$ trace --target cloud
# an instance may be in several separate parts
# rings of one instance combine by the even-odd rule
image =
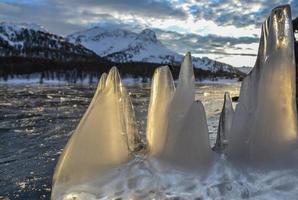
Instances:
[[[180,19],[184,20],[187,16],[187,13],[182,9],[171,4],[170,1],[145,0],[120,0],[122,1],[116,0],[57,0],[56,2],[61,5],[65,7],[71,6],[74,7],[80,7],[81,9],[88,10],[92,12],[108,12],[117,13],[120,15],[126,15],[139,16],[151,18],[161,18],[165,19],[169,18]]]
[[[155,29],[159,39],[167,46],[176,51],[183,54],[184,53],[191,50],[195,54],[206,54],[229,55],[235,55],[252,56],[256,56],[256,51],[255,53],[256,48],[251,48],[258,45],[259,39],[258,37],[225,37],[213,34],[206,35],[190,34],[181,34],[176,32],[170,31],[166,31],[159,29]]]
[[[238,27],[244,27],[252,25],[258,27],[262,24],[264,20],[270,13],[273,8],[280,5],[287,4],[291,4],[293,16],[297,16],[298,9],[298,5],[297,0],[241,0],[213,0],[209,1],[197,0],[196,1],[190,0],[188,4],[188,9],[190,13],[194,16],[196,20],[203,19],[212,21],[221,26],[225,26],[232,25]]]
[[[211,0],[207,1],[203,0],[165,0],[163,1],[157,0],[68,0],[4,0],[0,5],[0,14],[1,20],[33,22],[46,26],[50,30],[62,34],[67,34],[80,29],[87,28],[95,24],[117,24],[131,28],[152,27],[159,28],[164,27],[169,30],[182,30],[197,33],[204,31],[208,34],[217,29],[219,34],[225,34],[234,26],[239,30],[232,32],[237,35],[240,31],[243,36],[247,30],[247,35],[252,34],[258,34],[254,29],[245,29],[241,30],[241,27],[253,26],[259,29],[260,25],[269,14],[272,8],[278,5],[289,3],[292,7],[292,12],[294,16],[298,14],[298,0],[292,0]]]
[[[187,17],[187,13],[182,9],[172,4],[168,1],[144,0],[137,1],[123,0],[120,1],[116,0],[45,0],[41,1],[31,0],[23,0],[19,1],[13,0],[4,0],[4,2],[0,3],[0,20],[22,22],[32,22],[46,26],[50,31],[64,35],[72,32],[81,30],[97,24],[116,24],[124,26],[122,27],[138,28],[151,26],[154,20],[164,20],[168,19],[179,20],[185,20]]]
[[[81,25],[83,24],[75,23],[69,23],[68,20],[70,18],[76,18],[76,13],[72,13],[67,11],[68,10],[63,11],[62,8],[58,7],[47,2],[42,3],[44,4],[30,4],[8,3],[0,3],[0,21],[18,22],[35,23],[43,26],[50,31],[59,34],[64,34],[82,29],[85,27]]]

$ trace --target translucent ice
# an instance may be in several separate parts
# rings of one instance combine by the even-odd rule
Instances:
[[[274,9],[269,17],[263,25],[258,57],[254,68],[242,83],[239,100],[232,123],[231,134],[229,134],[229,144],[227,151],[229,158],[241,161],[247,160],[257,164],[261,164],[282,161],[290,156],[297,144],[297,117],[295,100],[295,76],[294,43],[290,9],[289,6],[281,6]]]
[[[214,147],[213,149],[217,152],[221,153],[224,152],[227,146],[228,142],[227,138],[229,133],[230,133],[232,123],[234,112],[234,111],[230,95],[227,91],[224,96],[224,101],[222,111],[220,116],[218,129],[217,134],[216,142]]]
[[[169,106],[174,94],[175,87],[171,73],[168,66],[163,66],[155,70],[151,86],[150,105],[149,103],[147,122],[147,140],[151,155],[159,154],[162,150],[165,143],[166,136],[165,132],[167,127],[165,122],[168,112]]]
[[[81,120],[79,125],[77,126],[81,126],[80,125],[85,123],[85,121],[88,117],[90,112],[89,112],[94,106],[94,104],[96,100],[100,93],[105,87],[107,76],[107,74],[105,73],[103,73],[100,78],[98,83],[96,91],[91,101],[87,110]]]
[[[53,185],[52,200],[63,193],[67,193],[69,189],[76,185],[82,184],[96,176],[106,175],[107,172],[123,163],[127,162],[131,158],[131,153],[134,149],[138,139],[135,123],[133,108],[128,95],[124,87],[122,86],[119,74],[115,67],[110,70],[109,75],[103,74],[99,82],[97,90],[87,111],[84,115],[76,130],[67,144],[57,164],[53,180]]]
[[[200,101],[195,101],[195,88],[193,68],[190,53],[187,53],[181,66],[177,88],[174,93],[173,84],[167,68],[160,69],[155,73],[152,91],[152,94],[160,94],[165,90],[164,97],[153,98],[155,95],[151,98],[148,120],[149,124],[147,125],[148,129],[147,133],[149,133],[148,138],[151,152],[150,154],[160,158],[173,166],[194,169],[206,168],[211,162],[213,158],[213,154],[209,146],[208,131],[206,117],[204,107]],[[160,119],[158,123],[153,124],[154,119]],[[152,114],[153,109],[158,111],[158,113]],[[155,131],[153,131],[153,126],[158,124],[160,127],[154,127]],[[164,109],[159,110],[161,107]]]

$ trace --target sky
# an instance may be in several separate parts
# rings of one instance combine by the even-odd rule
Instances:
[[[157,36],[165,45],[179,53],[183,54],[190,50],[194,56],[203,57],[205,56],[237,67],[242,66],[253,66],[256,58],[261,27],[262,23],[270,13],[271,9],[282,4],[290,4],[292,9],[292,17],[298,17],[298,0],[0,0],[0,21],[34,23],[41,25],[51,32],[65,36],[72,33],[96,26],[123,28],[137,33],[146,28],[153,29],[157,34]]]

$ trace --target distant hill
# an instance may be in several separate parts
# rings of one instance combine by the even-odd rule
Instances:
[[[76,45],[67,41],[62,37],[48,32],[44,29],[37,25],[12,23],[2,22],[0,25],[0,56],[15,56],[35,58],[43,58],[55,60],[61,60],[65,61],[70,60],[74,60],[87,59],[96,57],[96,54],[92,51],[78,44]]]

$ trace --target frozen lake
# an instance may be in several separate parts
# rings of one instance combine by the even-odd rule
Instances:
[[[18,85],[1,84],[0,89],[1,95],[0,104],[0,199],[7,197],[11,199],[49,199],[51,191],[51,181],[56,163],[68,139],[77,125],[89,103],[95,90],[95,85],[40,85],[36,84]],[[166,177],[159,176],[154,179],[163,178],[169,180],[173,179],[170,185],[166,182],[157,182],[162,185],[157,189],[147,187],[150,181],[143,170],[146,166],[146,162],[137,166],[136,162],[127,166],[130,170],[134,169],[138,173],[143,175],[130,183],[130,189],[125,183],[112,183],[111,189],[115,184],[120,191],[115,191],[114,197],[127,199],[130,192],[134,193],[135,199],[153,198],[172,199],[205,199],[246,199],[252,197],[259,199],[285,198],[292,199],[298,194],[298,175],[297,171],[274,172],[266,174],[251,173],[247,176],[232,173],[230,168],[223,167],[225,160],[221,160],[214,168],[211,176],[202,182],[186,175]],[[206,111],[211,145],[213,145],[223,101],[224,92],[228,91],[233,96],[238,96],[240,83],[220,84],[208,84],[197,84],[196,98],[202,101]],[[145,138],[146,117],[149,100],[150,88],[148,84],[129,85],[128,87],[135,109],[139,133]],[[96,198],[111,199],[110,190],[107,194]],[[93,199],[93,196],[86,196],[86,199]],[[146,192],[142,192],[142,187],[146,187]],[[139,183],[135,187],[133,183]],[[122,185],[126,185],[124,190]]]

